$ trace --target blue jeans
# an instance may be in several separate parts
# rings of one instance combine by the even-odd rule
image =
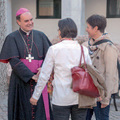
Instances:
[[[93,109],[88,109],[87,111],[86,120],[91,120],[93,113]]]
[[[101,107],[101,103],[99,102],[97,102],[97,106],[92,108],[94,109],[93,110],[95,114],[96,120],[109,120],[109,117],[110,105],[106,106],[108,107],[102,108]],[[86,120],[91,120],[92,112],[91,113],[90,115],[90,111],[88,108],[87,117],[86,115]],[[92,111],[92,109],[90,110]]]
[[[86,120],[86,117],[87,109],[78,108],[78,105],[63,106],[61,106],[53,105],[53,114],[54,120],[69,120],[70,115],[71,113],[71,120]]]

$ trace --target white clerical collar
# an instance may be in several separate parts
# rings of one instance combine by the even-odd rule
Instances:
[[[25,31],[21,28],[22,31],[26,33],[26,35],[29,35],[30,33],[30,31],[28,32]]]

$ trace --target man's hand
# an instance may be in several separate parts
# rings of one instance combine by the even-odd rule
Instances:
[[[36,75],[35,75],[32,77],[33,81],[34,79],[36,83],[38,81],[38,77],[40,76]]]
[[[101,108],[104,108],[108,106],[109,105],[103,104],[101,104]]]
[[[37,100],[32,97],[30,99],[30,103],[33,105],[37,105],[37,101],[39,100]]]
[[[41,68],[36,69],[38,70],[37,74],[39,77],[40,71],[41,73]]]
[[[33,81],[34,79],[36,83],[38,80],[41,69],[41,68],[36,69],[38,70],[37,74],[32,77]]]

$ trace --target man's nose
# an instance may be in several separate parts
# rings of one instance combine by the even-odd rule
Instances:
[[[32,24],[33,22],[34,21],[29,21],[29,24]]]

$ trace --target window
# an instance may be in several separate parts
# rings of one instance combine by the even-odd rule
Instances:
[[[120,0],[107,0],[107,18],[120,18]]]
[[[37,18],[61,18],[61,0],[37,0]]]

